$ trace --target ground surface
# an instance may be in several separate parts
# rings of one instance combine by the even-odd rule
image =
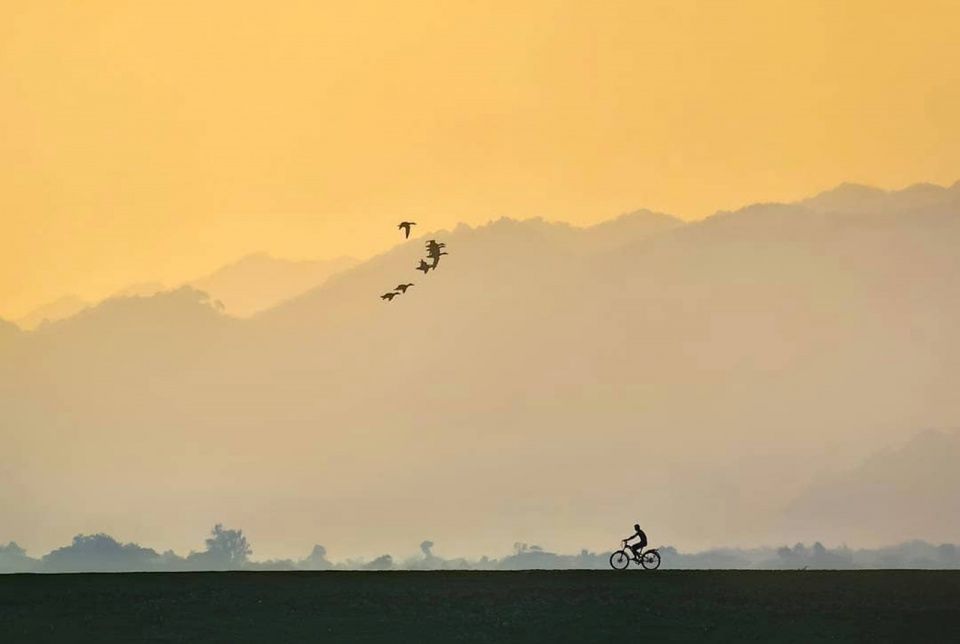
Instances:
[[[540,642],[668,641],[955,641],[960,635],[960,572],[937,571],[779,572],[691,571],[622,572],[608,571],[523,572],[302,572],[28,575],[0,575],[0,642],[146,641],[477,642],[535,641]]]

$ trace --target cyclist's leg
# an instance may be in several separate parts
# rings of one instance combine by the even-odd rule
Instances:
[[[630,549],[632,550],[635,558],[639,560],[641,551],[644,546],[640,543],[629,544]]]

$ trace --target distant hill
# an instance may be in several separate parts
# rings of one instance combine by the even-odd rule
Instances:
[[[880,450],[856,467],[815,484],[791,503],[784,516],[797,532],[799,540],[812,531],[828,532],[846,540],[864,539],[874,543],[887,544],[903,538],[925,535],[937,541],[947,541],[960,531],[960,517],[955,509],[960,493],[960,431],[947,432],[928,430],[916,435],[900,446]]]
[[[226,312],[239,317],[247,317],[318,286],[335,273],[358,264],[357,260],[344,257],[326,261],[292,261],[273,258],[265,254],[252,254],[221,268],[205,277],[189,282],[189,286],[205,292],[223,305]],[[96,304],[72,295],[68,295],[39,307],[17,321],[22,328],[30,330],[44,324],[66,319]],[[104,300],[151,296],[170,289],[160,282],[144,282],[130,285],[116,292]]]
[[[190,282],[191,286],[208,293],[214,298],[222,302],[227,312],[240,317],[247,317],[320,285],[333,274],[356,265],[358,260],[346,257],[323,261],[293,261],[278,259],[265,254],[255,254],[247,256],[232,264],[223,267],[208,276]]]
[[[2,319],[0,319],[0,346],[13,341],[19,337],[21,333],[20,328],[15,324]]]
[[[575,249],[580,251],[600,254],[638,242],[668,231],[680,228],[684,225],[683,221],[668,215],[647,210],[638,210],[584,229],[583,234],[576,241]]]
[[[91,303],[72,295],[68,295],[36,308],[28,314],[16,321],[24,329],[32,329],[45,322],[55,321],[69,317],[81,311]]]
[[[954,212],[960,201],[960,180],[948,188],[932,184],[917,184],[900,191],[887,191],[858,184],[846,183],[801,202],[802,206],[818,212],[883,214],[926,211],[933,209],[950,209]]]
[[[923,189],[883,194],[868,208],[825,212],[804,204],[764,204],[686,224],[644,213],[592,228],[507,219],[426,234],[349,269],[249,319],[232,318],[195,290],[110,301],[15,341],[16,367],[0,368],[0,436],[17,450],[5,473],[18,487],[0,486],[0,510],[24,541],[43,549],[73,535],[49,534],[35,512],[19,511],[4,495],[27,494],[70,529],[105,530],[138,541],[144,504],[150,506],[150,538],[189,551],[191,527],[216,516],[246,528],[262,542],[288,543],[293,533],[345,552],[378,551],[382,525],[391,525],[391,540],[418,544],[426,536],[486,553],[518,539],[560,550],[605,543],[639,518],[656,528],[650,538],[686,547],[801,539],[781,520],[784,500],[798,498],[827,472],[836,471],[880,447],[900,443],[905,428],[960,425],[960,300],[960,211],[945,200],[931,207]],[[450,253],[426,277],[415,270],[425,238],[444,240]],[[807,525],[824,543],[845,532],[826,519]],[[378,297],[403,280],[416,285],[389,304]],[[931,533],[951,523],[917,523]],[[915,210],[898,205],[917,197]]]
[[[50,323],[69,318],[96,304],[73,295],[67,295],[35,309],[25,316],[17,321],[20,327],[27,330],[31,330],[41,325]],[[106,299],[126,298],[144,296],[151,296],[166,289],[160,282],[145,282],[128,286],[114,293]]]
[[[112,294],[108,299],[120,298],[149,297],[166,290],[170,290],[165,285],[159,282],[142,282],[129,285]]]

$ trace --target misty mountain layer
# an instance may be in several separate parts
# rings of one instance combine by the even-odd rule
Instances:
[[[262,252],[246,256],[203,277],[187,282],[188,286],[206,293],[225,313],[237,317],[248,317],[321,285],[330,275],[358,264],[357,260],[345,257],[330,260],[292,261],[274,258]],[[37,308],[15,322],[22,328],[31,330],[41,325],[69,318],[97,304],[71,295],[67,295]],[[131,285],[115,293],[110,299],[151,296],[168,289],[161,283],[149,282]]]
[[[908,446],[921,429],[960,427],[960,186],[921,186],[892,194],[848,185],[798,204],[761,204],[689,224],[644,210],[593,228],[508,219],[424,235],[445,240],[449,253],[440,269],[423,276],[415,272],[423,237],[330,277],[323,285],[242,321],[225,315],[197,290],[183,289],[150,297],[113,299],[28,334],[0,326],[0,432],[9,456],[0,467],[0,506],[7,538],[51,549],[80,529],[154,538],[184,550],[211,515],[245,526],[272,556],[289,556],[310,547],[306,535],[323,533],[339,553],[385,551],[384,542],[415,542],[424,529],[465,554],[487,552],[519,538],[561,550],[613,546],[639,520],[653,540],[689,548],[820,539],[878,545],[915,538],[949,542],[960,528],[953,506],[960,490],[945,459],[912,457]],[[389,304],[376,297],[402,279],[417,285]],[[897,465],[871,466],[871,454],[906,450]],[[853,479],[888,481],[897,504]],[[956,451],[955,434],[940,432],[946,444]]]

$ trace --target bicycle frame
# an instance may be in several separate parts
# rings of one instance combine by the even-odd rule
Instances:
[[[623,570],[629,567],[630,561],[639,566],[647,570],[654,570],[660,567],[661,557],[657,548],[649,548],[641,549],[638,556],[626,543],[621,542],[622,548],[613,552],[610,558],[610,564],[614,569]],[[621,553],[626,559],[625,563],[622,558],[617,558]],[[623,563],[622,567],[618,563]]]

